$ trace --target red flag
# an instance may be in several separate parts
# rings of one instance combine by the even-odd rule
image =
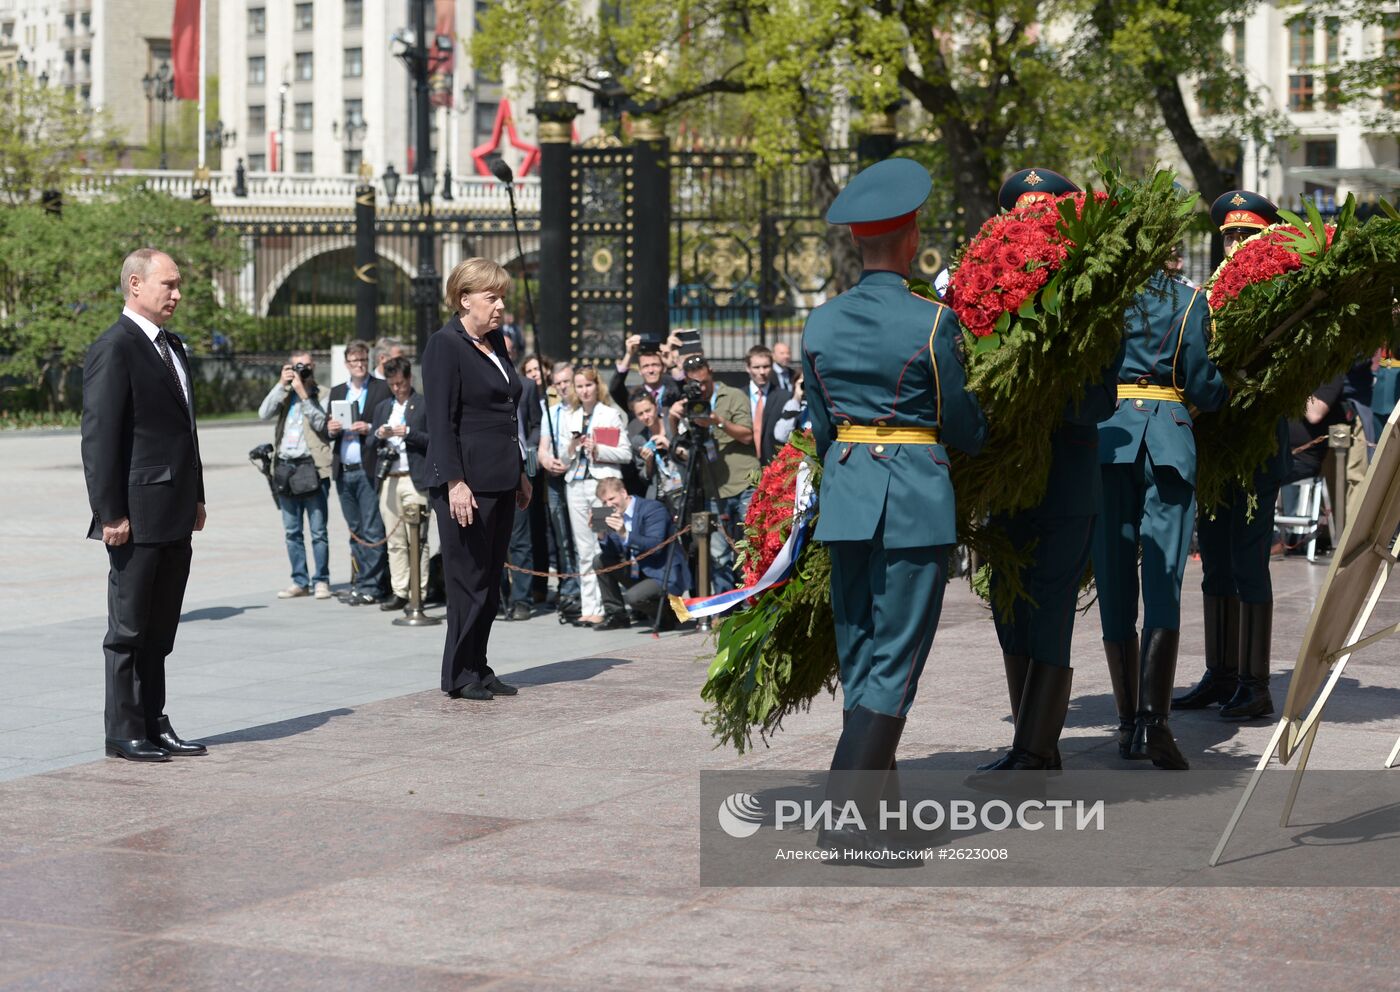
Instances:
[[[180,100],[198,100],[199,90],[200,12],[202,0],[175,0],[173,23],[171,31],[171,59],[174,76],[174,97]]]
[[[454,105],[452,89],[452,77],[455,66],[455,48],[457,41],[455,29],[456,0],[435,0],[435,37],[429,44],[429,72],[430,100],[433,105],[450,107]],[[450,40],[450,47],[445,50],[437,48],[438,38]]]

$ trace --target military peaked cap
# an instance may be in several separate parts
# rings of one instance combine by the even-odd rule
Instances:
[[[1003,183],[998,194],[999,207],[1003,210],[1008,210],[1041,200],[1069,193],[1081,192],[1081,188],[1060,174],[1048,169],[1036,167],[1024,169],[1011,174]]]
[[[826,215],[828,223],[850,225],[853,234],[860,237],[869,237],[893,231],[912,219],[931,191],[932,182],[926,168],[910,159],[895,158],[878,162],[857,174],[834,200]]]
[[[1261,194],[1246,190],[1233,190],[1225,193],[1215,200],[1210,209],[1211,220],[1222,232],[1232,229],[1246,229],[1258,231],[1281,221],[1277,206]]]

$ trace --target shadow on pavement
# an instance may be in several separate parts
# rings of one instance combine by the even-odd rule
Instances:
[[[584,681],[596,677],[613,668],[632,664],[624,659],[591,657],[551,663],[515,673],[508,680],[519,685],[540,685],[564,682]]]
[[[316,729],[326,724],[334,717],[347,716],[355,712],[352,708],[341,708],[230,732],[212,737],[201,738],[201,742],[213,746],[225,744],[257,742],[287,738]]]
[[[251,610],[266,609],[265,605],[260,604],[249,606],[227,606],[209,607],[193,610],[184,614],[180,617],[181,622],[187,622],[205,620],[213,621],[224,620],[239,616]]]

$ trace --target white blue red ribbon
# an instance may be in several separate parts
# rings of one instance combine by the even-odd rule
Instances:
[[[811,485],[809,466],[805,460],[798,465],[793,510],[793,524],[788,537],[770,565],[755,583],[710,596],[685,599],[675,596],[670,597],[673,608],[682,621],[720,615],[769,589],[783,585],[789,580],[810,533],[816,507],[816,494]]]

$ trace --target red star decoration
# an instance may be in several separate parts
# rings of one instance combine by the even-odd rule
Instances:
[[[498,106],[490,140],[474,148],[471,153],[478,175],[491,177],[492,173],[486,160],[489,155],[498,152],[503,132],[507,135],[509,144],[524,154],[524,158],[518,171],[519,176],[527,176],[538,166],[540,155],[539,147],[523,141],[518,136],[508,99],[503,99]]]

